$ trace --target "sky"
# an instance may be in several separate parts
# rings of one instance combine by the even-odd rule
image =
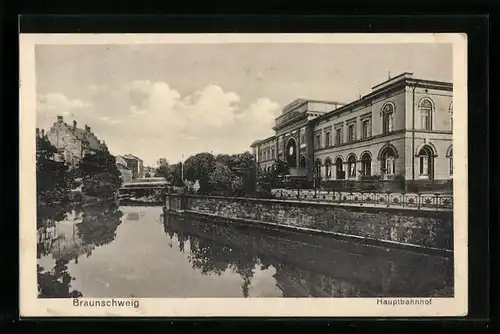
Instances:
[[[257,44],[179,44],[162,44],[58,45],[37,45],[35,49],[37,108],[37,127],[48,130],[60,114],[68,124],[76,120],[82,129],[87,123],[100,140],[104,140],[112,154],[119,155],[130,153],[143,158],[145,165],[154,166],[159,158],[165,158],[172,164],[197,153],[205,152],[234,154],[247,151],[252,142],[272,135],[274,122],[284,106],[298,98],[338,101],[348,103],[371,91],[371,87],[403,72],[412,72],[416,78],[447,81],[452,81],[452,44],[333,44],[273,44],[269,43]]]

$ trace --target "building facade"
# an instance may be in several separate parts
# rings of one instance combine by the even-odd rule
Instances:
[[[94,133],[92,132],[90,127],[86,125],[84,129],[78,128],[75,120],[72,125],[65,123],[62,116],[58,116],[56,122],[51,127],[46,135],[51,144],[58,150],[58,154],[70,165],[74,166],[89,152],[108,149],[104,141],[100,141]]]
[[[131,171],[132,169],[132,176],[134,179],[139,178],[143,178],[144,176],[144,167],[143,160],[138,157],[131,154],[126,154],[128,155],[120,156],[124,161],[126,161],[127,166]]]
[[[258,163],[263,170],[270,169],[275,159],[284,160],[289,167],[291,175],[306,177],[310,181],[320,181],[323,185],[335,187],[341,181],[362,181],[371,179],[390,180],[400,180],[407,186],[450,184],[453,177],[453,152],[452,141],[453,119],[453,83],[413,78],[413,73],[404,73],[373,87],[370,93],[353,102],[344,105],[333,102],[317,101],[299,99],[284,108],[282,114],[275,121],[275,136],[252,143],[252,148]]]
[[[122,180],[123,182],[127,182],[131,181],[133,177],[133,173],[131,169],[127,166],[127,161],[120,156],[116,156],[116,165],[121,175]]]

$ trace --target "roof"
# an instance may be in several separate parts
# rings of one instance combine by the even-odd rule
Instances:
[[[128,159],[141,160],[141,161],[143,160],[138,157],[131,154],[127,154],[123,156],[123,158]]]
[[[255,146],[260,142],[262,141],[260,140],[255,140],[255,141],[251,143],[250,147],[254,147]]]
[[[116,156],[115,158],[116,164],[121,164],[119,165],[127,166],[127,164],[125,160],[120,156]]]
[[[77,128],[73,130],[74,135],[80,140],[83,140],[87,141],[90,149],[97,150],[103,148],[103,144],[100,143],[96,136],[92,133],[79,128]]]

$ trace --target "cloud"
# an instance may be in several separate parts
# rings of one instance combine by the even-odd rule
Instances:
[[[37,108],[37,126],[41,128],[48,129],[56,120],[58,116],[77,118],[79,116],[90,113],[93,107],[92,103],[77,99],[68,98],[67,96],[59,92],[50,92],[52,93],[42,94],[37,97],[36,110]]]
[[[146,162],[151,164],[161,157],[165,157],[170,161],[178,161],[183,153],[186,156],[204,151],[212,151],[216,153],[234,153],[246,151],[253,140],[269,136],[272,132],[271,128],[280,109],[278,104],[267,98],[261,98],[247,105],[242,105],[240,96],[236,92],[226,91],[218,84],[209,84],[183,96],[166,82],[160,81],[136,80],[117,87],[100,86],[96,85],[88,87],[87,97],[92,103],[68,98],[60,93],[40,96],[38,114],[40,120],[48,117],[51,125],[55,120],[56,114],[71,115],[77,119],[79,124],[86,123],[90,125],[99,138],[105,140],[113,154],[132,153],[142,157]]]
[[[78,99],[70,99],[61,93],[47,93],[49,94],[40,95],[37,102],[37,109],[41,112],[51,112],[55,111],[64,114],[69,115],[72,111],[76,110],[90,107],[92,105],[90,103],[84,102]]]

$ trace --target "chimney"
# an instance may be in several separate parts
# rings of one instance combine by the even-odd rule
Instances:
[[[63,116],[57,116],[57,119],[58,123],[63,123]]]
[[[75,119],[73,122],[73,130],[76,130],[77,126],[77,122]]]

